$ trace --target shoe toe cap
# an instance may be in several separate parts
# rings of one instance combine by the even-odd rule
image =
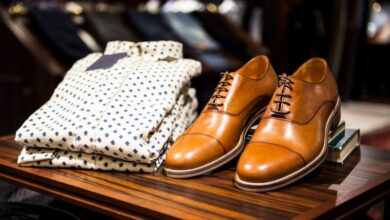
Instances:
[[[213,161],[218,158],[224,154],[224,149],[219,142],[215,139],[211,137],[204,135],[184,135],[178,139],[175,143],[169,150],[167,154],[166,161],[166,168],[174,170],[186,170],[196,168],[206,164]]]
[[[305,162],[301,156],[297,153],[293,151],[286,147],[265,143],[249,143],[241,156],[237,166],[237,175],[239,179],[246,182],[259,183],[264,183],[276,180],[284,177],[304,166]]]

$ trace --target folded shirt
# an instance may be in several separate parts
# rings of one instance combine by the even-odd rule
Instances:
[[[55,167],[78,168],[96,170],[108,170],[134,172],[147,173],[152,173],[160,166],[164,159],[164,152],[162,152],[160,157],[155,160],[154,162],[149,164],[136,162],[132,162],[115,158],[101,154],[94,153],[92,154],[62,150],[50,148],[27,147],[25,146],[18,157],[18,162],[21,166],[42,167]],[[187,125],[189,125],[196,117],[195,110],[197,106],[197,101],[195,97],[195,90],[191,88],[188,90],[188,94],[181,94],[175,106],[165,122],[169,121],[171,123],[162,123],[166,129],[162,128],[156,133],[165,133],[162,131],[172,129],[172,133],[170,137],[164,145],[162,150],[165,151],[172,143],[175,140],[185,131]],[[152,139],[156,139],[155,135]]]
[[[195,111],[197,104],[194,89],[189,89],[190,79],[200,73],[202,67],[198,61],[182,58],[182,47],[180,43],[170,41],[144,42],[137,43],[116,41],[108,43],[104,54],[94,53],[75,63],[58,86],[50,100],[33,114],[28,119],[17,132],[15,140],[26,147],[19,158],[18,163],[26,165],[40,165],[34,163],[39,161],[24,160],[21,156],[31,155],[30,147],[39,148],[59,149],[48,158],[54,164],[58,165],[57,160],[62,158],[62,151],[69,151],[87,154],[91,158],[94,154],[107,156],[116,161],[136,162],[138,167],[134,169],[129,169],[134,163],[126,164],[127,169],[131,171],[141,170],[148,172],[155,169],[162,161],[161,157],[170,145],[184,130],[196,116]],[[111,54],[115,56],[125,53],[124,57],[119,59],[113,64],[107,61]],[[75,162],[65,166],[92,168],[83,164],[85,159],[80,163]],[[97,159],[93,169],[104,169]],[[95,69],[90,68],[97,65],[101,67]]]

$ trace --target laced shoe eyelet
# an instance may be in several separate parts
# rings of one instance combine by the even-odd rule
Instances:
[[[291,113],[290,111],[282,111],[283,105],[285,105],[290,106],[291,104],[285,99],[292,99],[291,95],[286,94],[286,90],[294,91],[292,86],[294,83],[287,75],[285,72],[284,74],[280,75],[279,78],[278,88],[282,88],[280,93],[276,93],[275,97],[279,97],[275,100],[272,102],[278,106],[275,108],[271,108],[270,111],[272,112],[271,117],[285,118],[286,116],[287,115]]]
[[[228,72],[224,72],[219,75],[221,75],[221,79],[218,85],[215,89],[214,93],[211,98],[213,99],[211,103],[210,101],[208,104],[210,109],[219,109],[217,108],[223,106],[223,102],[217,102],[217,99],[224,99],[227,97],[220,94],[222,92],[229,92],[228,86],[231,86],[231,84],[229,81],[233,79],[233,76]]]

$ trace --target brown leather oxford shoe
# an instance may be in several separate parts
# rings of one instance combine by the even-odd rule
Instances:
[[[210,172],[230,161],[240,154],[243,149],[245,135],[251,126],[260,118],[277,86],[277,77],[267,57],[265,56],[257,56],[251,60],[238,70],[232,73],[223,73],[220,81],[213,95],[199,116],[183,135],[179,137],[167,153],[166,161],[165,174],[170,177],[177,178],[187,178],[192,177]]]
[[[246,147],[239,160],[235,177],[235,185],[239,188],[251,191],[269,191],[283,187],[303,177],[319,166],[326,159],[329,131],[336,127],[340,118],[340,99],[335,81],[324,59],[314,58],[305,63],[290,77],[284,74],[280,77],[278,87],[257,128],[251,140]]]

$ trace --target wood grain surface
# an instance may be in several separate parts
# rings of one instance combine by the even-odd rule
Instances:
[[[19,167],[16,163],[16,159],[21,149],[13,140],[13,136],[0,137],[0,178],[6,181],[19,184],[68,202],[118,218],[142,219],[146,218],[195,219],[275,219],[298,218],[330,218],[345,217],[382,199],[390,197],[390,151],[363,146],[354,152],[344,165],[326,163],[302,180],[280,190],[266,193],[245,192],[234,187],[232,183],[234,172],[234,162],[226,166],[210,175],[192,179],[182,180],[167,178],[159,172],[153,175],[69,169],[29,168]]]

